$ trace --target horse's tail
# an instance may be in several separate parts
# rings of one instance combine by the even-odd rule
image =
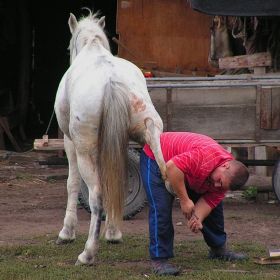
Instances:
[[[100,122],[98,143],[99,155],[99,172],[102,189],[103,203],[107,212],[106,225],[114,225],[116,229],[120,227],[120,222],[123,218],[124,200],[124,190],[128,182],[127,173],[128,163],[127,148],[129,127],[130,125],[130,112],[128,88],[124,83],[111,79],[110,81],[106,86],[104,96]]]

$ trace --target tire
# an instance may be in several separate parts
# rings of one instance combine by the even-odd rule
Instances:
[[[140,153],[136,150],[128,147],[128,180],[129,184],[125,192],[125,203],[123,219],[125,220],[130,218],[134,216],[141,211],[147,202],[145,190],[142,186],[142,182],[140,174]],[[87,186],[84,181],[82,181],[81,190],[79,194],[79,200],[81,204],[89,213],[91,212],[89,204],[89,194]],[[103,220],[106,217],[106,213],[103,213]]]
[[[280,158],[279,158],[276,163],[274,169],[272,177],[272,184],[274,192],[279,202],[280,202]]]

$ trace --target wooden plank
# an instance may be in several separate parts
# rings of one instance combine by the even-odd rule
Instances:
[[[260,123],[261,129],[271,129],[271,88],[262,88],[260,94]]]
[[[247,68],[258,67],[271,66],[271,56],[269,52],[264,52],[262,53],[257,53],[249,55],[236,56],[230,57],[220,58],[219,61],[219,68],[222,69],[230,69]]]
[[[265,66],[263,67],[254,67],[253,70],[255,72],[252,72],[256,75],[262,75],[266,73],[267,71],[266,72],[266,67]]]
[[[267,159],[267,147],[265,146],[256,146],[255,149],[255,158],[256,160],[261,159]],[[267,176],[267,167],[265,166],[256,166],[255,169],[255,175],[260,176]]]
[[[62,139],[48,139],[48,142],[45,141],[45,139],[35,139],[34,143],[33,145],[35,150],[63,150],[64,148],[64,140]]]
[[[269,144],[273,141],[274,141],[279,143],[280,137],[280,129],[276,130],[271,129],[269,130],[260,129],[260,135],[259,133],[260,139],[260,140],[265,141],[265,144],[263,145],[266,145],[273,146]],[[279,144],[274,145],[277,146],[279,146]]]
[[[169,72],[159,71],[153,70],[152,73],[154,77],[190,77],[190,76],[183,74]]]
[[[256,87],[246,87],[246,83],[243,87],[231,87],[221,88],[217,87],[207,88],[184,88],[180,89],[172,88],[172,101],[175,105],[198,106],[212,106],[220,105],[231,106],[250,105],[255,104],[256,96]]]
[[[189,131],[204,134],[209,136],[212,138],[222,140],[233,140],[231,139],[240,140],[255,140],[255,105],[225,106],[178,106],[173,104],[172,115],[172,131]]]
[[[272,111],[271,115],[272,119],[272,123],[271,128],[274,130],[278,130],[280,127],[280,87],[275,87],[273,88],[272,89]]]
[[[255,136],[255,111],[256,87],[245,87],[243,88],[227,88],[223,89],[217,88],[178,89],[172,89],[172,103],[169,109],[172,114],[172,129],[169,131],[190,131],[208,135],[213,138],[222,140],[241,139],[254,140]],[[164,110],[158,113],[166,114]],[[157,110],[157,102],[154,102]],[[164,119],[164,126],[167,127]],[[162,94],[163,99],[166,94]]]
[[[261,137],[260,132],[261,134],[260,121],[260,107],[261,109],[260,100],[261,90],[261,86],[257,86],[256,99],[255,103],[256,103],[255,120],[255,139],[258,143],[260,141]]]
[[[42,145],[45,146],[43,147],[48,146],[49,138],[48,140],[48,135],[45,135],[42,137],[43,143]]]
[[[64,139],[48,139],[48,142],[46,142],[44,138],[40,139],[35,139],[35,140],[33,145],[35,150],[64,150]],[[130,140],[129,143],[129,147],[134,148],[141,148],[143,147],[139,144],[135,142]]]
[[[262,129],[273,130],[277,130],[280,128],[279,124],[280,120],[279,111],[280,113],[280,88],[278,87],[273,88],[269,87],[264,87],[261,89],[260,98],[260,107],[261,127]]]

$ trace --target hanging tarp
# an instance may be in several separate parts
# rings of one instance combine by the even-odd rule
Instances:
[[[234,0],[236,1],[228,0],[190,0],[190,4],[193,9],[203,13],[215,15],[236,16],[280,16],[280,0]]]

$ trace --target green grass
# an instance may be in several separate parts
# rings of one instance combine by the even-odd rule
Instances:
[[[124,235],[124,242],[121,244],[108,244],[101,238],[99,252],[95,265],[91,267],[81,266],[74,266],[77,257],[83,250],[86,239],[86,235],[79,235],[76,241],[70,244],[61,246],[57,246],[53,243],[57,236],[38,236],[26,241],[26,245],[0,245],[0,279],[6,280],[15,279],[77,279],[85,280],[88,279],[100,280],[133,279],[159,279],[156,275],[152,275],[150,269],[150,262],[148,250],[148,244],[149,238],[147,234],[135,235]],[[176,257],[169,261],[175,266],[180,267],[182,273],[175,279],[207,279],[212,280],[227,279],[231,280],[236,279],[279,279],[280,275],[280,265],[261,265],[253,263],[253,256],[267,257],[267,249],[254,243],[243,243],[239,242],[230,244],[230,249],[240,252],[246,253],[250,255],[249,261],[232,263],[228,262],[212,261],[206,259],[208,248],[202,239],[192,241],[175,241],[174,248]],[[27,244],[32,242],[37,244]]]
[[[18,174],[17,175],[17,179],[12,180],[14,181],[23,180],[27,180],[33,178],[34,176],[30,174],[26,173],[20,173]]]

